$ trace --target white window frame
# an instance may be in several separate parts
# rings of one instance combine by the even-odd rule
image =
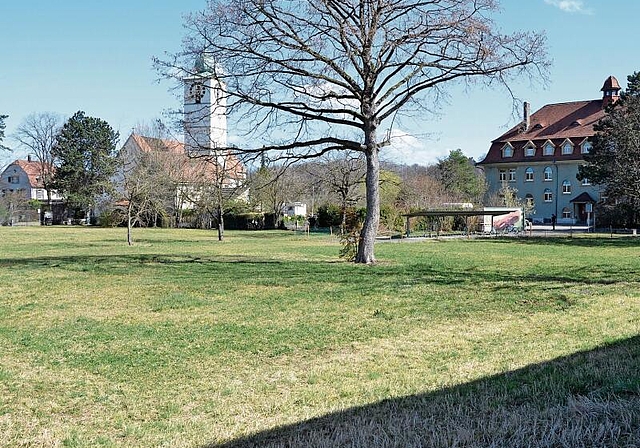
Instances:
[[[570,209],[568,207],[564,207],[562,210],[561,215],[563,219],[570,219],[572,218],[572,214]]]
[[[533,182],[534,180],[534,169],[530,167],[527,167],[525,171],[525,182]]]
[[[516,169],[514,168],[510,168],[508,172],[508,181],[511,182],[515,182],[516,180]]]
[[[548,166],[544,168],[543,174],[543,178],[545,182],[548,182],[553,181],[553,171],[551,167]]]
[[[506,181],[507,179],[507,171],[503,169],[500,169],[499,172],[499,181],[502,182]]]
[[[524,148],[524,156],[527,157],[531,157],[535,156],[536,149],[535,145],[531,142],[529,142]]]
[[[568,195],[571,194],[572,186],[571,187],[571,182],[568,180],[564,180],[562,183],[562,194]]]
[[[561,148],[561,154],[564,155],[568,155],[573,154],[574,150],[574,146],[572,142],[571,141],[567,139],[562,143]],[[568,149],[565,148],[570,148]]]
[[[544,190],[543,194],[544,202],[549,203],[549,202],[553,202],[553,193],[551,189],[548,188]]]
[[[553,143],[549,141],[548,141],[544,144],[543,149],[543,155],[547,156],[552,155],[550,156],[554,155],[555,151],[555,145],[553,145]]]
[[[514,149],[512,145],[508,143],[504,145],[502,149],[502,157],[505,158],[512,158],[514,154]]]
[[[581,153],[583,154],[589,154],[592,148],[592,143],[586,140],[581,144]]]

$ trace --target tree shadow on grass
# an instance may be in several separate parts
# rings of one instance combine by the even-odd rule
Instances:
[[[262,432],[222,444],[210,444],[201,448],[299,447],[527,447],[640,447],[640,337],[636,336],[606,346],[431,393],[392,399],[335,413]]]
[[[623,248],[636,247],[640,248],[640,238],[628,236],[617,236],[613,238],[608,236],[585,234],[576,234],[574,237],[569,234],[563,234],[558,236],[554,236],[512,237],[486,238],[481,241],[486,242],[491,242],[499,244],[512,244],[537,245],[567,246],[572,247],[582,247]]]

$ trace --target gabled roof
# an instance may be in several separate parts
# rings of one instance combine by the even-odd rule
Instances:
[[[6,173],[11,167],[15,165],[21,168],[26,174],[28,178],[29,182],[31,188],[44,188],[41,169],[43,167],[39,161],[23,160],[14,160],[5,170]],[[52,173],[55,171],[55,168],[49,165],[45,165],[45,174]]]
[[[216,179],[216,174],[224,170],[224,178],[239,180],[245,178],[244,166],[240,160],[229,151],[217,160],[205,157],[189,157],[185,149],[185,144],[176,140],[153,138],[132,133],[124,146],[126,147],[130,142],[134,143],[138,149],[146,153],[160,153],[170,156],[166,161],[168,169],[178,182],[187,182],[207,179],[211,180]]]
[[[492,142],[492,145],[487,155],[481,164],[508,162],[538,161],[550,158],[541,154],[534,157],[525,157],[522,150],[529,141],[533,141],[538,146],[542,146],[548,139],[556,145],[567,139],[576,139],[572,142],[577,146],[586,138],[594,135],[594,125],[606,115],[603,109],[603,100],[593,100],[559,103],[546,105],[531,115],[529,128],[525,130],[522,123],[515,126]],[[510,143],[515,149],[514,157],[507,159],[503,159],[499,149],[495,151],[495,147],[502,148],[505,143]],[[583,158],[578,150],[571,155],[564,155],[561,157],[568,160]]]

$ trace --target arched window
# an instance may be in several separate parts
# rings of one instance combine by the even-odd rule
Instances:
[[[553,179],[553,175],[552,168],[550,167],[545,167],[544,170],[544,181],[552,181]]]
[[[581,147],[581,151],[583,154],[590,153],[592,146],[591,142],[587,141],[586,141],[584,142],[583,142]]]
[[[525,181],[528,182],[533,182],[534,180],[534,172],[533,168],[529,167],[525,170]]]
[[[551,190],[551,189],[545,189],[544,192],[544,202],[552,202],[553,200],[553,194]]]
[[[532,194],[526,194],[525,197],[526,205],[529,207],[533,208],[535,204],[534,203],[534,198]]]
[[[562,146],[562,154],[565,155],[572,154],[573,152],[573,144],[569,141],[565,141]]]
[[[565,219],[570,219],[571,217],[571,212],[569,208],[568,207],[564,207],[562,211],[562,218]]]
[[[544,145],[543,150],[543,154],[546,155],[553,155],[554,153],[554,149],[555,149],[552,143],[550,142],[548,142]]]
[[[513,157],[513,153],[514,153],[513,147],[509,144],[508,143],[503,147],[502,152],[503,159],[504,158],[509,158]]]
[[[571,194],[571,182],[567,180],[564,180],[562,183],[562,193],[565,194]]]

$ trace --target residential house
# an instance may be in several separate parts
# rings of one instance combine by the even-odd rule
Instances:
[[[49,198],[43,182],[43,176],[53,172],[54,168],[49,166],[43,166],[41,162],[34,160],[29,156],[27,160],[16,160],[6,167],[0,176],[0,192],[3,199],[7,202],[7,207],[11,203],[9,208],[14,208],[16,213],[10,213],[12,217],[6,217],[10,222],[14,223],[26,221],[31,221],[40,222],[37,209],[30,205],[29,202],[36,200],[46,205],[50,198],[52,206],[57,205],[62,203],[63,198],[55,191],[50,192],[51,197]]]
[[[601,89],[603,95],[601,99],[549,104],[530,115],[529,103],[524,103],[524,114],[523,121],[493,141],[487,155],[478,165],[484,169],[490,192],[497,193],[506,185],[516,190],[518,197],[527,201],[533,210],[528,217],[535,223],[551,223],[554,216],[559,224],[594,224],[593,206],[600,200],[600,189],[587,179],[577,180],[578,167],[584,163],[584,155],[590,152],[592,145],[590,138],[595,134],[594,125],[605,116],[605,109],[607,105],[618,100],[621,88],[616,78],[610,75],[605,81]]]

